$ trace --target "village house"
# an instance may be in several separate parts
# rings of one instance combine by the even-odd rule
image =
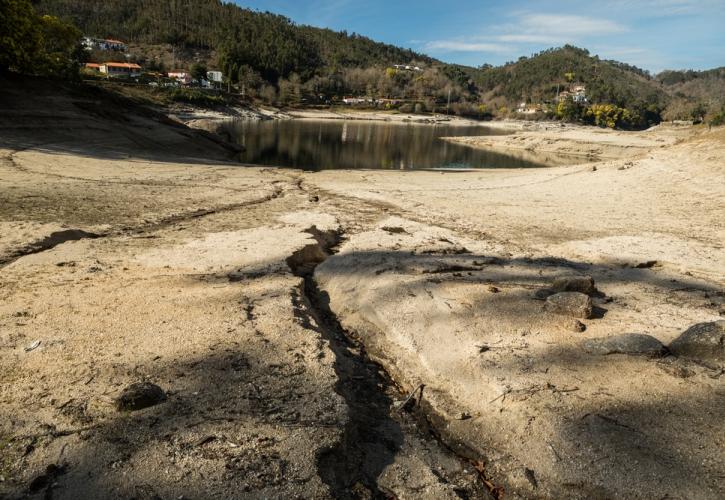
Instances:
[[[223,81],[223,73],[220,71],[212,70],[214,71],[208,71],[207,74],[207,79],[209,82],[216,83],[222,83]]]
[[[361,97],[344,97],[342,100],[343,103],[348,105],[365,104],[379,105],[384,104],[397,105],[398,101],[394,99],[377,98]]]
[[[107,63],[100,64],[99,69],[101,73],[105,74],[109,77],[135,77],[140,76],[142,68],[138,64],[130,63],[107,62]]]
[[[368,98],[348,97],[344,97],[341,101],[345,104],[351,105],[358,104],[372,103],[373,101],[374,100]]]
[[[571,98],[575,103],[584,104],[588,103],[588,99],[586,95],[586,87],[583,85],[575,85],[570,87],[568,91],[566,90],[560,92],[557,97],[556,101],[559,102],[566,99]]]
[[[587,103],[588,101],[586,94],[586,87],[582,85],[578,85],[571,87],[572,97],[575,102],[583,104]]]
[[[88,37],[84,37],[82,40],[82,44],[85,49],[89,51],[96,50],[102,50],[113,51],[126,52],[128,46],[123,42],[118,40],[108,39],[100,39]]]
[[[421,68],[417,66],[405,65],[393,65],[393,67],[397,70],[414,71],[418,72],[423,70]]]
[[[102,65],[95,63],[85,63],[84,67],[89,70],[100,72],[100,66]]]
[[[521,114],[530,115],[538,113],[543,111],[543,106],[540,104],[530,104],[525,102],[521,102],[516,110],[517,113]]]
[[[194,81],[190,73],[190,72],[182,70],[175,70],[167,73],[168,77],[175,80],[180,83],[184,85],[189,85]]]

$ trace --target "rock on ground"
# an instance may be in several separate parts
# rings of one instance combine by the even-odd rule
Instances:
[[[546,309],[554,313],[558,314],[571,316],[577,318],[587,319],[592,317],[593,306],[591,298],[583,293],[577,292],[560,292],[546,298]]]
[[[709,361],[722,363],[725,359],[725,319],[713,322],[701,323],[692,326],[685,331],[669,345],[670,351],[679,356],[705,361]]]
[[[616,354],[642,354],[655,356],[664,354],[667,350],[660,341],[650,335],[634,333],[627,333],[625,334],[605,338],[591,339],[584,342],[584,350],[590,353],[603,355]]]

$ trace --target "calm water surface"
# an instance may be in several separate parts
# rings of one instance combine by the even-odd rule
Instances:
[[[526,168],[548,166],[554,163],[562,163],[567,160],[517,155],[509,155],[485,151],[449,143],[438,138],[446,136],[499,135],[503,132],[480,126],[460,126],[359,121],[270,120],[266,121],[239,121],[231,123],[229,131],[246,150],[241,156],[241,162],[253,164],[289,167],[308,170],[345,169],[436,169],[475,168]]]

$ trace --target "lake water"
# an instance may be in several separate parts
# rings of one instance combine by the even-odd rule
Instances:
[[[550,155],[546,157],[537,157],[525,152],[510,155],[491,152],[454,144],[438,139],[445,136],[500,135],[504,132],[481,126],[461,126],[340,120],[317,121],[301,120],[270,120],[266,121],[236,121],[229,124],[227,130],[246,150],[241,155],[241,162],[252,164],[289,167],[307,170],[346,169],[460,169],[483,168],[525,168],[542,167],[567,162],[572,163],[570,159],[555,158]]]

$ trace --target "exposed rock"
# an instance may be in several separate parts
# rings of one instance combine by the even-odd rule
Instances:
[[[166,394],[160,387],[150,382],[147,381],[128,385],[116,399],[116,408],[120,411],[134,411],[153,406],[162,402],[166,399]]]
[[[670,350],[674,355],[704,361],[713,361],[722,363],[725,359],[725,319],[712,322],[695,324],[689,328],[684,332],[669,345]]]
[[[555,279],[552,285],[552,289],[556,292],[578,292],[590,295],[597,293],[594,280],[591,276],[566,276]]]
[[[561,314],[584,319],[591,318],[593,310],[593,306],[591,298],[586,294],[578,292],[560,292],[546,298],[546,309],[557,314]]]
[[[600,355],[619,354],[640,354],[652,356],[659,356],[663,355],[667,352],[667,348],[658,340],[650,335],[634,333],[628,333],[615,336],[588,340],[584,342],[584,348],[587,352]]]
[[[534,292],[533,297],[536,300],[546,300],[547,298],[555,293],[553,290],[549,289],[539,289]]]
[[[586,329],[586,325],[580,321],[575,319],[573,319],[567,323],[567,328],[572,331],[577,332],[584,332]]]

